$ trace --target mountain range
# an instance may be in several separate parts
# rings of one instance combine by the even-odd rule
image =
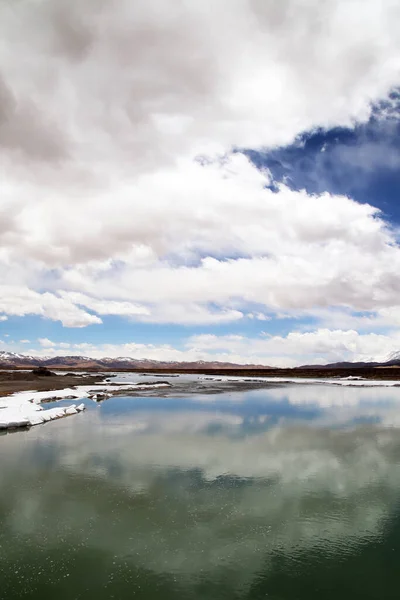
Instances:
[[[136,370],[185,370],[189,371],[204,370],[222,370],[226,369],[239,370],[278,370],[264,365],[247,364],[241,365],[227,362],[209,361],[184,362],[168,361],[159,361],[147,359],[135,359],[131,357],[104,358],[96,359],[84,356],[51,356],[39,357],[4,351],[0,351],[0,368],[27,368],[41,366],[56,369],[113,370],[113,369]],[[400,351],[390,354],[387,361],[381,362],[340,362],[323,365],[307,365],[297,368],[302,369],[358,369],[378,367],[389,367],[400,366]]]
[[[207,370],[218,369],[238,369],[242,368],[261,369],[269,368],[261,365],[240,365],[226,362],[210,361],[183,362],[165,361],[160,361],[145,359],[136,359],[129,357],[123,357],[111,358],[107,357],[96,359],[84,356],[65,356],[39,357],[3,351],[0,351],[0,368],[26,368],[39,366],[43,366],[54,369],[72,369],[105,370],[119,369],[130,370],[172,370],[176,369],[181,370],[196,370],[203,369]]]

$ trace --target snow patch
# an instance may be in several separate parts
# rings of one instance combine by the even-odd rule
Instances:
[[[0,413],[0,430],[28,427],[37,425],[67,416],[81,412],[86,408],[82,403],[80,406],[73,405],[66,407],[58,407],[45,410],[42,407],[28,401],[17,401],[10,399],[7,407],[5,402],[6,398],[3,398]]]

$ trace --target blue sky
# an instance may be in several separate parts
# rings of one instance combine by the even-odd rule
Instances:
[[[378,3],[374,0],[312,0],[305,6],[293,0],[282,3],[236,0],[228,12],[225,0],[216,0],[212,8],[197,0],[168,7],[160,0],[140,6],[121,0],[103,6],[63,0],[56,5],[46,0],[34,9],[27,3],[0,3],[0,34],[5,51],[0,56],[0,141],[2,176],[0,192],[0,349],[40,355],[75,354],[178,360],[214,360],[284,366],[345,360],[383,360],[400,350],[400,254],[398,229],[400,222],[400,95],[400,18],[397,2]]]
[[[400,223],[400,131],[399,115],[400,99],[397,90],[390,94],[390,112],[385,101],[374,106],[370,118],[366,122],[347,128],[318,129],[301,133],[292,144],[271,150],[244,150],[257,167],[270,169],[275,183],[284,183],[294,190],[306,189],[309,194],[320,194],[324,192],[346,195],[361,203],[368,203],[380,209],[387,222],[397,228]]]

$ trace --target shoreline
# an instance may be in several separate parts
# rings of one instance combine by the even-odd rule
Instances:
[[[148,378],[154,378],[154,383],[158,383],[161,377],[174,377],[172,389],[178,393],[218,393],[226,388],[241,390],[279,385],[286,381],[293,384],[297,381],[305,383],[309,380],[311,384],[318,380],[342,381],[348,379],[350,384],[359,380],[376,385],[380,382],[400,382],[400,371],[392,367],[380,367],[378,368],[347,368],[327,369],[321,368],[265,369],[203,369],[195,370],[175,369],[171,370],[161,369],[144,370],[124,369],[101,370],[56,369],[57,373],[47,376],[34,375],[32,371],[19,368],[9,369],[0,369],[0,397],[6,397],[19,392],[48,392],[83,386],[106,384],[105,380],[114,374],[131,374],[143,376],[143,385]],[[192,381],[191,389],[178,378],[182,375],[199,376],[198,384]],[[214,377],[235,378],[252,378],[247,381],[235,379],[223,379],[218,382]],[[213,382],[220,385],[213,386]]]
[[[107,369],[91,368],[62,367],[55,365],[49,365],[50,370],[68,374],[72,377],[82,378],[82,376],[102,378],[114,373],[131,373],[156,377],[179,375],[196,375],[232,377],[275,378],[318,379],[343,379],[347,377],[359,377],[363,379],[379,381],[398,379],[400,384],[400,366],[348,367],[337,367],[337,368],[318,366],[287,368],[254,368],[192,369],[175,368],[171,369],[159,368],[148,369],[120,368]],[[0,394],[4,373],[27,373],[32,370],[28,367],[6,367],[0,366]],[[57,377],[64,377],[67,375],[57,375]]]
[[[296,369],[278,369],[273,373],[254,370],[239,371],[235,370],[211,371],[200,372],[155,370],[151,371],[115,370],[96,372],[81,371],[53,373],[49,376],[34,375],[32,372],[19,369],[0,370],[0,399],[23,393],[39,394],[66,390],[79,391],[85,388],[97,393],[107,392],[107,397],[126,395],[156,395],[164,396],[176,395],[217,394],[225,392],[242,392],[257,389],[279,387],[283,385],[310,384],[325,384],[345,386],[390,386],[400,387],[400,378],[393,377],[393,369],[388,369],[389,372],[377,377],[375,373],[371,374],[359,369],[315,370],[301,370],[300,374]],[[133,382],[116,382],[111,379],[113,375],[131,373],[144,379]],[[198,379],[185,380],[179,377],[191,374]],[[169,379],[168,383],[163,381],[162,377]]]

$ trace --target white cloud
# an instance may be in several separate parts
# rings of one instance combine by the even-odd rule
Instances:
[[[47,338],[38,338],[38,341],[41,346],[47,348],[51,348],[56,347],[56,344]]]
[[[62,293],[62,296],[73,303],[87,308],[101,315],[116,315],[127,316],[148,315],[149,311],[144,307],[127,302],[103,301],[98,299],[92,298],[78,292],[72,292],[68,293]]]
[[[61,291],[61,296],[72,303],[85,307],[102,315],[116,315],[135,318],[146,322],[161,323],[165,322],[187,324],[200,324],[204,323],[208,324],[215,323],[230,322],[240,319],[244,316],[240,311],[227,309],[223,310],[212,310],[195,303],[190,304],[186,303],[181,305],[177,304],[170,305],[166,304],[159,305],[154,302],[152,306],[145,306],[131,303],[131,302],[121,302],[105,299],[99,300],[80,293]],[[116,289],[113,293],[117,293]]]
[[[5,315],[0,315],[0,322],[3,322],[8,320],[8,317]]]
[[[64,326],[71,327],[84,327],[88,325],[101,323],[101,319],[80,309],[70,301],[48,292],[43,293],[39,293],[24,287],[4,285],[0,285],[0,310],[14,316],[39,315],[54,320],[60,320]]]
[[[249,319],[253,319],[261,321],[270,321],[271,319],[271,317],[262,313],[258,312],[254,313],[249,313],[246,315]]]
[[[122,344],[60,343],[44,338],[38,340],[42,349],[31,349],[28,353],[39,356],[74,355],[83,355],[94,358],[115,357],[125,356],[137,359],[147,358],[152,360],[189,362],[199,360],[275,366],[297,366],[307,364],[323,364],[345,360],[356,361],[387,360],[400,346],[400,330],[395,330],[389,334],[359,333],[354,330],[339,330],[319,329],[314,331],[300,332],[291,332],[285,336],[264,334],[258,337],[250,337],[239,335],[218,335],[210,334],[194,335],[186,338],[182,347],[177,347],[170,344],[148,344],[131,342]]]
[[[189,349],[195,348],[199,352],[215,353],[219,356],[231,356],[233,362],[251,362],[276,366],[295,366],[309,362],[311,364],[317,362],[321,364],[345,360],[356,361],[386,360],[390,354],[400,347],[400,331],[396,331],[391,334],[385,335],[373,333],[361,334],[354,330],[339,330],[319,329],[314,331],[302,332],[290,332],[287,336],[273,335],[268,335],[258,338],[252,338],[237,336],[229,336],[203,335],[193,336],[186,342]]]
[[[0,2],[0,141],[3,178],[0,236],[0,278],[8,283],[0,289],[0,310],[9,315],[40,315],[74,328],[103,322],[98,315],[117,315],[145,322],[193,324],[227,323],[251,317],[261,320],[281,311],[317,311],[332,306],[353,310],[377,311],[386,322],[396,324],[400,283],[400,253],[394,234],[386,228],[375,209],[343,197],[311,196],[281,186],[277,194],[265,188],[270,176],[255,169],[241,153],[231,155],[232,146],[272,146],[291,142],[298,133],[319,126],[348,125],[368,118],[372,103],[386,96],[399,81],[400,51],[400,17],[396,0],[390,0],[383,6],[374,0],[310,0],[306,3],[252,0],[214,1],[212,7],[199,0],[185,0],[168,7],[160,0],[139,3],[117,0],[108,3],[43,0],[40,4]]]
[[[1,142],[8,152],[21,158],[64,164],[76,160],[98,180],[107,181],[107,175],[100,171],[102,165],[121,163],[121,168],[145,170],[170,162],[177,155],[213,145],[228,147],[232,144],[273,145],[288,142],[300,131],[319,125],[349,124],[368,115],[370,101],[386,94],[398,81],[399,51],[397,2],[390,0],[383,7],[372,0],[329,0],[323,3],[311,0],[305,5],[291,0],[282,7],[271,1],[235,0],[227,7],[225,0],[216,0],[211,7],[198,0],[188,0],[166,8],[163,0],[154,0],[138,5],[122,0],[107,3],[87,2],[84,8],[79,0],[60,0],[56,6],[49,0],[39,3],[1,4],[2,74],[2,106],[7,118],[1,128]],[[85,179],[85,172],[77,168],[74,181]],[[50,69],[53,75],[51,82],[42,75]]]
[[[367,310],[396,305],[400,283],[399,273],[400,253],[390,232],[376,215],[376,210],[343,197],[314,197],[282,187],[278,195],[264,189],[265,178],[240,155],[235,155],[222,168],[213,164],[207,168],[188,163],[186,172],[165,173],[149,180],[150,189],[143,192],[143,207],[146,198],[151,198],[157,220],[139,205],[133,204],[131,234],[143,247],[147,238],[147,249],[137,261],[137,252],[119,255],[118,269],[112,261],[81,263],[60,273],[58,281],[54,282],[55,291],[70,302],[81,304],[101,314],[125,314],[144,321],[211,322],[241,318],[247,303],[257,302],[274,311],[333,305],[346,305],[354,309]],[[243,257],[235,259],[218,259],[207,255],[222,256],[237,252]],[[104,202],[102,221],[106,222],[113,209]],[[188,257],[198,263],[191,266],[182,264]],[[174,252],[174,259],[170,261],[163,258]],[[94,213],[86,218],[96,220]],[[194,203],[188,204],[188,195]]]
[[[400,326],[400,306],[390,306],[386,308],[381,308],[374,311],[363,313],[353,313],[350,309],[342,308],[337,309],[325,308],[300,311],[292,311],[286,316],[294,318],[298,318],[313,317],[318,323],[319,327],[331,329],[355,329],[359,331],[376,331],[378,332],[396,329]]]
[[[206,167],[188,161],[183,168],[159,172],[150,178],[141,178],[137,190],[138,202],[126,202],[122,217],[115,213],[113,202],[99,200],[99,205],[82,205],[79,214],[82,223],[108,223],[107,246],[95,230],[85,235],[87,249],[113,253],[113,236],[115,241],[114,260],[88,261],[58,269],[45,279],[54,291],[46,294],[7,289],[6,301],[0,302],[0,309],[11,314],[42,314],[51,318],[62,318],[65,325],[76,323],[82,325],[99,322],[99,318],[78,307],[84,306],[100,314],[118,314],[149,322],[209,323],[241,319],[248,304],[257,303],[269,312],[344,305],[361,311],[396,306],[400,284],[400,252],[391,233],[370,206],[359,204],[345,197],[309,196],[304,192],[293,192],[284,187],[276,194],[264,188],[267,179],[241,155],[234,155],[222,165],[212,163]],[[75,216],[65,205],[64,214],[48,213],[47,245],[54,249],[52,260],[57,258],[57,244],[76,249],[72,237],[76,236]],[[44,276],[36,262],[29,273],[34,285]],[[63,232],[57,227],[57,217],[63,224]],[[124,251],[124,245],[131,246],[137,244],[133,250]],[[238,253],[238,258],[223,258]],[[21,302],[29,294],[29,302]]]

